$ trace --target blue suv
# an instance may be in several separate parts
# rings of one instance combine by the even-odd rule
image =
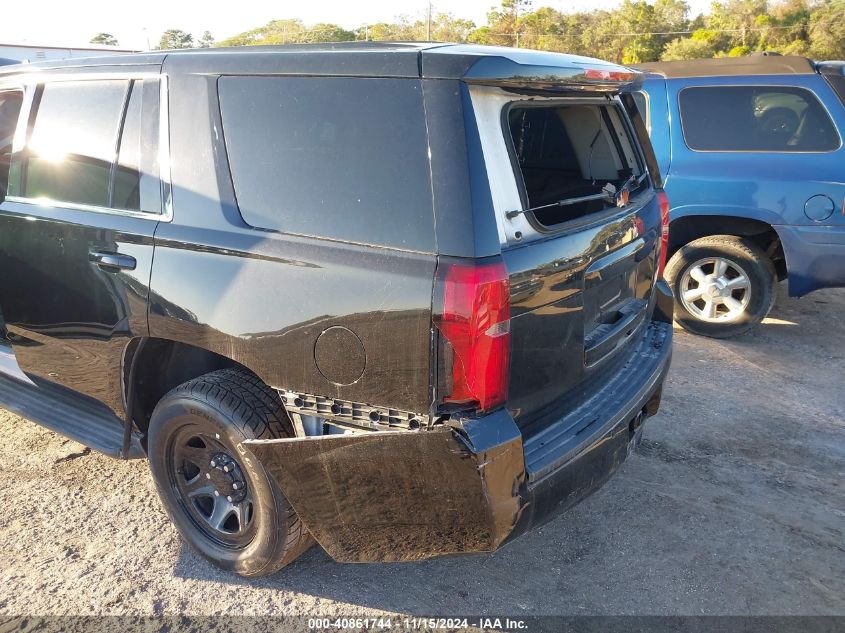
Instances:
[[[670,242],[665,275],[675,293],[675,318],[686,330],[718,338],[742,334],[766,317],[775,300],[775,282],[787,279],[790,296],[802,296],[818,288],[845,286],[845,146],[845,62],[813,62],[803,57],[762,56],[643,64],[637,67],[646,74],[642,91],[633,94],[650,134],[670,203]]]

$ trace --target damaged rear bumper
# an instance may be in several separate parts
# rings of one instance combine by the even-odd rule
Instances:
[[[616,397],[599,394],[579,411],[575,410],[526,441],[508,411],[500,410],[482,418],[462,420],[427,431],[378,432],[272,440],[249,440],[244,443],[276,480],[312,535],[335,560],[353,562],[414,560],[449,554],[493,551],[506,541],[573,505],[601,486],[621,465],[641,432],[641,422],[657,410],[662,385],[671,359],[671,324],[654,321],[616,386],[610,386]],[[589,415],[587,423],[578,416]]]

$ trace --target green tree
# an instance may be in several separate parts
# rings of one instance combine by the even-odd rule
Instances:
[[[431,39],[435,41],[450,42],[466,42],[476,27],[474,22],[467,19],[457,18],[449,13],[438,13],[432,17]],[[423,21],[422,27],[426,26]]]
[[[555,51],[565,50],[568,42],[571,38],[571,34],[566,31],[566,16],[559,11],[545,6],[534,11],[525,14],[520,18],[521,36],[521,47]]]
[[[356,38],[356,32],[344,29],[336,24],[326,23],[318,23],[307,29],[305,35],[305,42],[333,42],[354,41]]]
[[[222,41],[218,45],[225,46],[237,46],[261,44],[282,44],[294,42],[301,42],[304,38],[305,28],[300,19],[286,19],[284,20],[272,20],[265,25],[242,33]]]
[[[92,38],[90,41],[91,44],[94,44],[110,46],[118,46],[118,40],[112,35],[108,33],[101,32]]]
[[[215,41],[210,31],[206,30],[199,39],[197,43],[200,48],[209,48],[213,46]]]
[[[365,39],[377,41],[425,41],[428,37],[428,24],[427,19],[401,16],[393,23],[380,23],[360,27],[356,32],[356,39]],[[430,39],[434,41],[455,42],[466,42],[471,34],[476,30],[473,21],[457,18],[448,13],[439,13],[432,16],[431,31]]]
[[[377,41],[404,41],[413,39],[412,31],[407,23],[401,21],[391,24],[392,23],[382,22],[370,25],[362,26],[356,33],[357,39]]]
[[[193,37],[190,33],[177,29],[168,29],[162,34],[158,48],[163,50],[176,49],[191,48],[194,42]]]
[[[567,12],[548,7],[532,8],[530,0],[500,0],[501,4],[488,12],[486,24],[479,26],[448,13],[439,13],[431,17],[430,39],[441,41],[468,41],[482,44],[516,46],[584,55],[629,64],[664,59],[685,59],[744,55],[757,51],[778,51],[785,54],[808,55],[821,59],[845,58],[845,0],[715,0],[709,14],[691,17],[687,0],[622,0],[614,9]],[[223,41],[223,45],[271,44],[351,40],[423,40],[429,37],[429,22],[424,16],[402,16],[392,21],[368,25],[350,31],[333,24],[304,25],[300,20],[276,20]]]
[[[768,14],[768,5],[767,0],[725,0],[724,2],[714,1],[711,5],[711,12],[707,19],[707,28],[719,34],[713,42],[718,50],[727,51],[737,46],[747,46],[752,49],[758,49],[761,41],[761,29],[765,24],[765,19]],[[757,18],[765,18],[762,22]]]
[[[813,9],[809,22],[809,49],[811,54],[815,59],[824,60],[838,60],[845,59],[845,0],[827,0]]]
[[[222,41],[219,45],[226,46],[261,45],[348,41],[358,39],[358,33],[344,29],[338,25],[327,23],[320,23],[308,28],[300,19],[283,19],[272,21],[263,26],[237,35]]]
[[[519,47],[523,21],[532,0],[502,0],[501,7],[492,9],[487,15],[488,27],[480,33],[474,34],[469,39],[477,43]]]
[[[665,61],[697,59],[700,58],[711,58],[715,56],[715,50],[712,44],[705,39],[697,39],[693,37],[686,38],[678,38],[670,42],[665,48],[660,58]]]

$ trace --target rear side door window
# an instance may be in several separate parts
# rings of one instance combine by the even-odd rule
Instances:
[[[781,86],[714,86],[684,88],[679,94],[679,104],[683,134],[687,146],[694,151],[753,152],[829,152],[837,150],[841,143],[840,137],[827,111],[812,92],[804,88]]]
[[[27,199],[119,210],[161,212],[161,200],[158,167],[159,80],[109,79],[105,80],[61,81],[46,83],[37,90],[33,105],[34,113],[24,149],[13,156],[8,195]]]

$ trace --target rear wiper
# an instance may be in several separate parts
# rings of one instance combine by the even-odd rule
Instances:
[[[602,189],[600,193],[572,198],[564,199],[551,203],[521,210],[514,210],[506,212],[506,218],[511,219],[525,213],[530,213],[546,209],[567,206],[597,200],[602,200],[612,205],[623,207],[627,205],[628,201],[628,196],[632,187],[639,186],[646,177],[647,172],[643,172],[640,176],[631,176],[623,182],[619,189],[611,182],[607,182]],[[627,192],[628,195],[623,195]]]

